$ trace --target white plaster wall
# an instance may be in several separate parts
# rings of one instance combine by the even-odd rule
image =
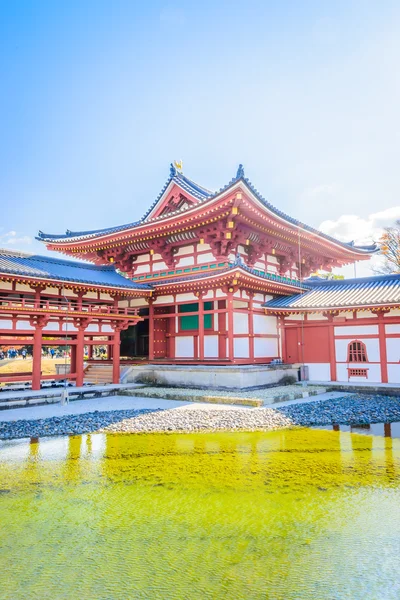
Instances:
[[[376,383],[377,382],[381,382],[381,371],[380,364],[373,364],[363,363],[355,364],[351,365],[354,368],[368,368],[368,378],[360,377],[351,377],[349,381],[360,381]],[[342,363],[337,365],[337,380],[347,382],[348,380],[348,370],[347,372],[348,365]]]
[[[264,295],[259,293],[256,293],[254,296],[254,300],[262,302],[264,302]],[[271,297],[272,299],[272,296]]]
[[[46,287],[45,290],[43,290],[42,294],[54,295],[58,295],[59,291],[57,288],[50,287]],[[85,295],[86,297],[86,294]]]
[[[180,258],[176,265],[176,267],[179,267],[190,266],[194,265],[194,256],[187,256]]]
[[[180,256],[194,253],[194,246],[192,245],[187,245],[189,246],[185,246],[179,247],[178,251],[176,252],[176,256]]]
[[[273,264],[278,264],[278,260],[277,260],[276,256],[268,254],[267,257],[268,262],[275,263]]]
[[[101,299],[111,300],[113,298],[107,293],[102,293],[101,291],[100,296]]]
[[[157,262],[153,262],[153,271],[166,270],[168,270],[168,268],[165,262],[163,261],[155,261]]]
[[[400,364],[392,365],[389,364],[387,367],[388,371],[388,382],[391,383],[400,383]]]
[[[176,298],[177,302],[181,303],[183,302],[194,301],[198,302],[199,301],[198,297],[196,297],[194,293],[186,293],[182,294],[177,294]]]
[[[175,347],[176,357],[181,358],[194,358],[194,340],[193,336],[179,336],[175,338],[176,342]]]
[[[396,308],[397,309],[391,309],[389,312],[385,313],[384,312],[384,317],[393,316],[400,316],[400,309]]]
[[[240,300],[234,300],[233,303],[233,308],[243,308],[247,309],[248,308],[248,304],[246,301]]]
[[[259,270],[265,270],[265,262],[257,261],[253,267]]]
[[[144,307],[148,307],[147,302],[146,304],[145,300],[138,298],[132,298],[134,299],[130,299],[129,304],[130,307],[137,307],[141,306]]]
[[[330,368],[330,363],[306,363],[309,368],[309,377],[310,381],[331,381]]]
[[[237,358],[248,358],[249,356],[249,339],[247,338],[234,338],[234,357]]]
[[[259,314],[253,314],[253,326],[255,334],[277,334],[277,321],[276,317],[267,315]]]
[[[26,291],[32,293],[35,291],[28,285],[20,283],[16,283],[16,291]]]
[[[400,324],[386,324],[385,326],[385,330],[387,334],[400,334]],[[400,344],[400,339],[399,342]]]
[[[364,343],[366,347],[367,353],[367,357],[369,362],[380,362],[379,341],[378,339],[363,338],[361,337],[356,339]],[[336,339],[335,341],[336,359],[341,362],[346,362],[348,357],[348,345],[354,338],[350,338],[348,339]],[[360,363],[359,362],[360,366],[367,364],[368,363]]]
[[[400,338],[386,338],[387,358],[388,362],[399,362],[400,360]]]
[[[212,253],[205,253],[207,254],[203,254],[197,255],[197,263],[200,264],[208,263],[216,261]]]
[[[304,319],[304,315],[300,314],[294,314],[292,315],[288,315],[284,317],[284,320],[287,321],[301,321]]]
[[[147,264],[145,265],[138,265],[135,270],[135,276],[139,274],[146,273],[150,272],[149,271],[149,265]]]
[[[12,321],[11,319],[9,320],[0,320],[0,329],[12,329]]]
[[[202,244],[198,243],[197,246],[197,250],[198,252],[207,251],[211,250],[211,249],[210,245],[206,243]]]
[[[18,320],[16,323],[16,329],[19,330],[33,330],[36,328],[30,325],[29,321]]]
[[[365,335],[369,335],[378,334],[378,325],[361,325],[359,326],[338,326],[334,327],[334,331],[335,335],[344,335],[354,339],[360,336]]]
[[[155,253],[151,256],[153,256],[153,263],[154,261],[158,261],[162,260],[162,258],[161,254]]]
[[[2,281],[1,284],[2,289],[5,290],[12,290],[12,283],[10,282]]]
[[[218,289],[217,289],[215,294],[217,298],[225,298],[226,296],[226,295],[222,290]]]
[[[96,293],[98,292],[88,292],[85,294],[85,298],[90,299],[97,299],[98,294]]]
[[[150,254],[148,253],[140,255],[137,258],[136,263],[149,262],[150,260]]]
[[[167,295],[169,296],[160,296],[155,299],[154,304],[158,304],[173,303],[174,301],[174,297],[171,295]]]
[[[203,300],[206,300],[213,299],[214,295],[213,290],[209,290],[203,297]],[[217,308],[216,306],[215,308]]]
[[[218,337],[217,335],[213,336],[207,335],[205,336],[204,337],[204,354],[205,358],[213,358],[218,357]]]
[[[321,313],[311,314],[311,313],[307,315],[307,320],[310,321],[326,321],[328,317],[324,317]]]
[[[86,327],[85,332],[99,332],[99,325],[95,323],[91,323]]]
[[[248,333],[248,315],[245,313],[233,313],[234,334],[244,334]]]
[[[271,357],[276,357],[279,355],[278,344],[278,339],[272,338],[254,338],[254,358]]]
[[[357,317],[358,319],[367,318],[377,318],[377,315],[371,311],[367,310],[363,310],[365,311],[357,311]]]

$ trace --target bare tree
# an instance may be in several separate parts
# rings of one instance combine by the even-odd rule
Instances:
[[[400,273],[400,220],[397,220],[394,226],[385,228],[383,233],[378,242],[380,249],[380,254],[384,259],[382,264],[379,268],[379,272],[385,274]]]

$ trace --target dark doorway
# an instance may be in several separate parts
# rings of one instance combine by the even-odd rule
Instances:
[[[148,357],[149,349],[149,321],[148,316],[149,312],[148,308],[139,309],[139,315],[145,318],[144,320],[137,323],[137,325],[128,327],[128,329],[121,331],[121,359],[125,358]]]

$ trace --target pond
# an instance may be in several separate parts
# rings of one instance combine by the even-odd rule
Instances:
[[[275,432],[195,434],[93,435],[0,442],[0,599],[137,599],[146,598],[175,599],[220,598],[239,599],[340,599],[387,600],[400,598],[400,442],[386,426],[380,436],[320,429],[283,430]]]

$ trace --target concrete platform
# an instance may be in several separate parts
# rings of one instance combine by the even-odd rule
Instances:
[[[354,393],[369,393],[380,394],[390,396],[400,396],[400,384],[399,384],[368,382],[336,382],[328,381],[330,382],[314,381],[309,381],[309,385],[320,385],[325,387],[330,390],[335,390],[350,391]]]
[[[211,389],[244,390],[278,383],[285,376],[292,376],[298,379],[298,365],[271,365],[267,364],[251,365],[188,365],[149,364],[145,365],[133,365],[126,370],[123,381],[134,382],[138,379],[142,381],[146,378],[148,385],[154,384],[193,388],[201,387]]]
[[[47,404],[59,403],[63,392],[65,388],[59,387],[57,388],[48,388],[36,391],[30,390],[0,392],[0,411],[2,410]],[[123,390],[143,387],[143,385],[134,383],[129,383],[125,384],[94,385],[79,387],[67,387],[69,398],[71,401],[80,400],[87,398],[97,398],[114,396]]]

